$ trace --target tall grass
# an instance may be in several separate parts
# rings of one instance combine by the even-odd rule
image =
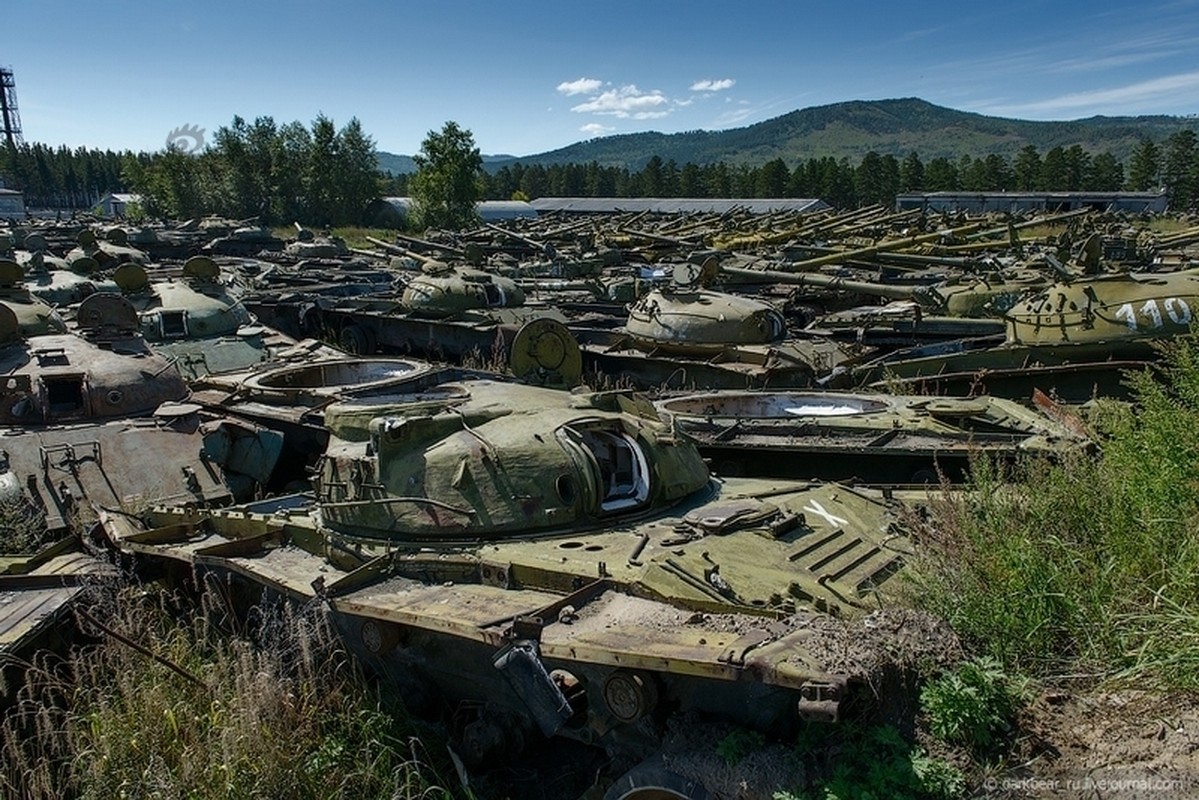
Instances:
[[[53,541],[53,537],[49,534],[44,518],[24,503],[0,499],[0,555],[32,554]]]
[[[1199,688],[1199,346],[1191,336],[1164,345],[1164,362],[1157,371],[1128,376],[1136,400],[1133,405],[1101,404],[1093,417],[1102,452],[1097,456],[1074,456],[1057,463],[1032,459],[1008,468],[978,463],[968,492],[938,498],[919,532],[928,545],[915,573],[923,605],[948,618],[967,643],[1017,669],[1043,675],[1133,676],[1176,688]]]
[[[162,797],[167,798],[451,798],[403,710],[374,690],[339,648],[319,612],[300,613],[281,607],[264,616],[256,641],[222,634],[211,621],[218,616],[207,609],[183,619],[174,615],[160,596],[127,588],[96,599],[82,623],[103,619],[100,644],[74,651],[58,669],[35,668],[0,728],[3,757],[0,790],[5,797],[62,798]]]

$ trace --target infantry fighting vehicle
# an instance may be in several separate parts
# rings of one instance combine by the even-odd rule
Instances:
[[[218,511],[157,509],[145,515],[143,531],[128,516],[112,515],[105,523],[115,547],[177,575],[232,580],[238,587],[324,606],[348,643],[368,664],[401,686],[407,701],[438,700],[454,712],[457,751],[468,765],[515,759],[525,743],[556,735],[605,750],[615,765],[631,765],[657,750],[672,714],[701,713],[786,738],[811,720],[836,721],[870,696],[868,668],[852,656],[876,627],[862,622],[911,552],[884,496],[835,484],[712,478],[692,441],[661,420],[647,400],[631,393],[569,393],[512,383],[464,380],[410,396],[364,398],[333,404],[324,413],[332,437],[315,482],[315,496],[284,497]],[[666,793],[657,773],[633,770],[613,786],[611,798],[700,798],[704,788],[672,778]]]

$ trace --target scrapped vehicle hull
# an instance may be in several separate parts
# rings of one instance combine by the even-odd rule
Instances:
[[[717,474],[827,480],[853,480],[871,484],[907,484],[965,480],[973,458],[1013,460],[1025,456],[1056,457],[1089,449],[1089,441],[1068,426],[1014,401],[991,397],[961,398],[873,393],[771,391],[767,392],[715,392],[664,398],[657,402],[658,409],[694,439]]]

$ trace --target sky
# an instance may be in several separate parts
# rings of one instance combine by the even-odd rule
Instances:
[[[185,130],[206,139],[237,116],[309,123],[322,113],[339,127],[356,116],[380,150],[409,155],[418,151],[425,136],[451,120],[469,131],[484,155],[533,155],[599,136],[649,131],[721,130],[742,127],[804,108],[848,101],[916,97],[956,110],[1030,120],[1072,120],[1096,115],[1199,114],[1199,0],[1144,0],[1138,3],[1091,0],[886,3],[729,0],[548,1],[364,0],[273,2],[266,0],[124,0],[77,2],[39,0],[6,4],[0,29],[0,65],[13,69],[24,138],[45,144],[156,151]]]

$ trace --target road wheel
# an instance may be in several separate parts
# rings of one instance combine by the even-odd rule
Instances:
[[[666,768],[661,759],[655,758],[632,768],[613,784],[604,795],[604,800],[708,800],[710,794],[697,782],[686,778]]]

